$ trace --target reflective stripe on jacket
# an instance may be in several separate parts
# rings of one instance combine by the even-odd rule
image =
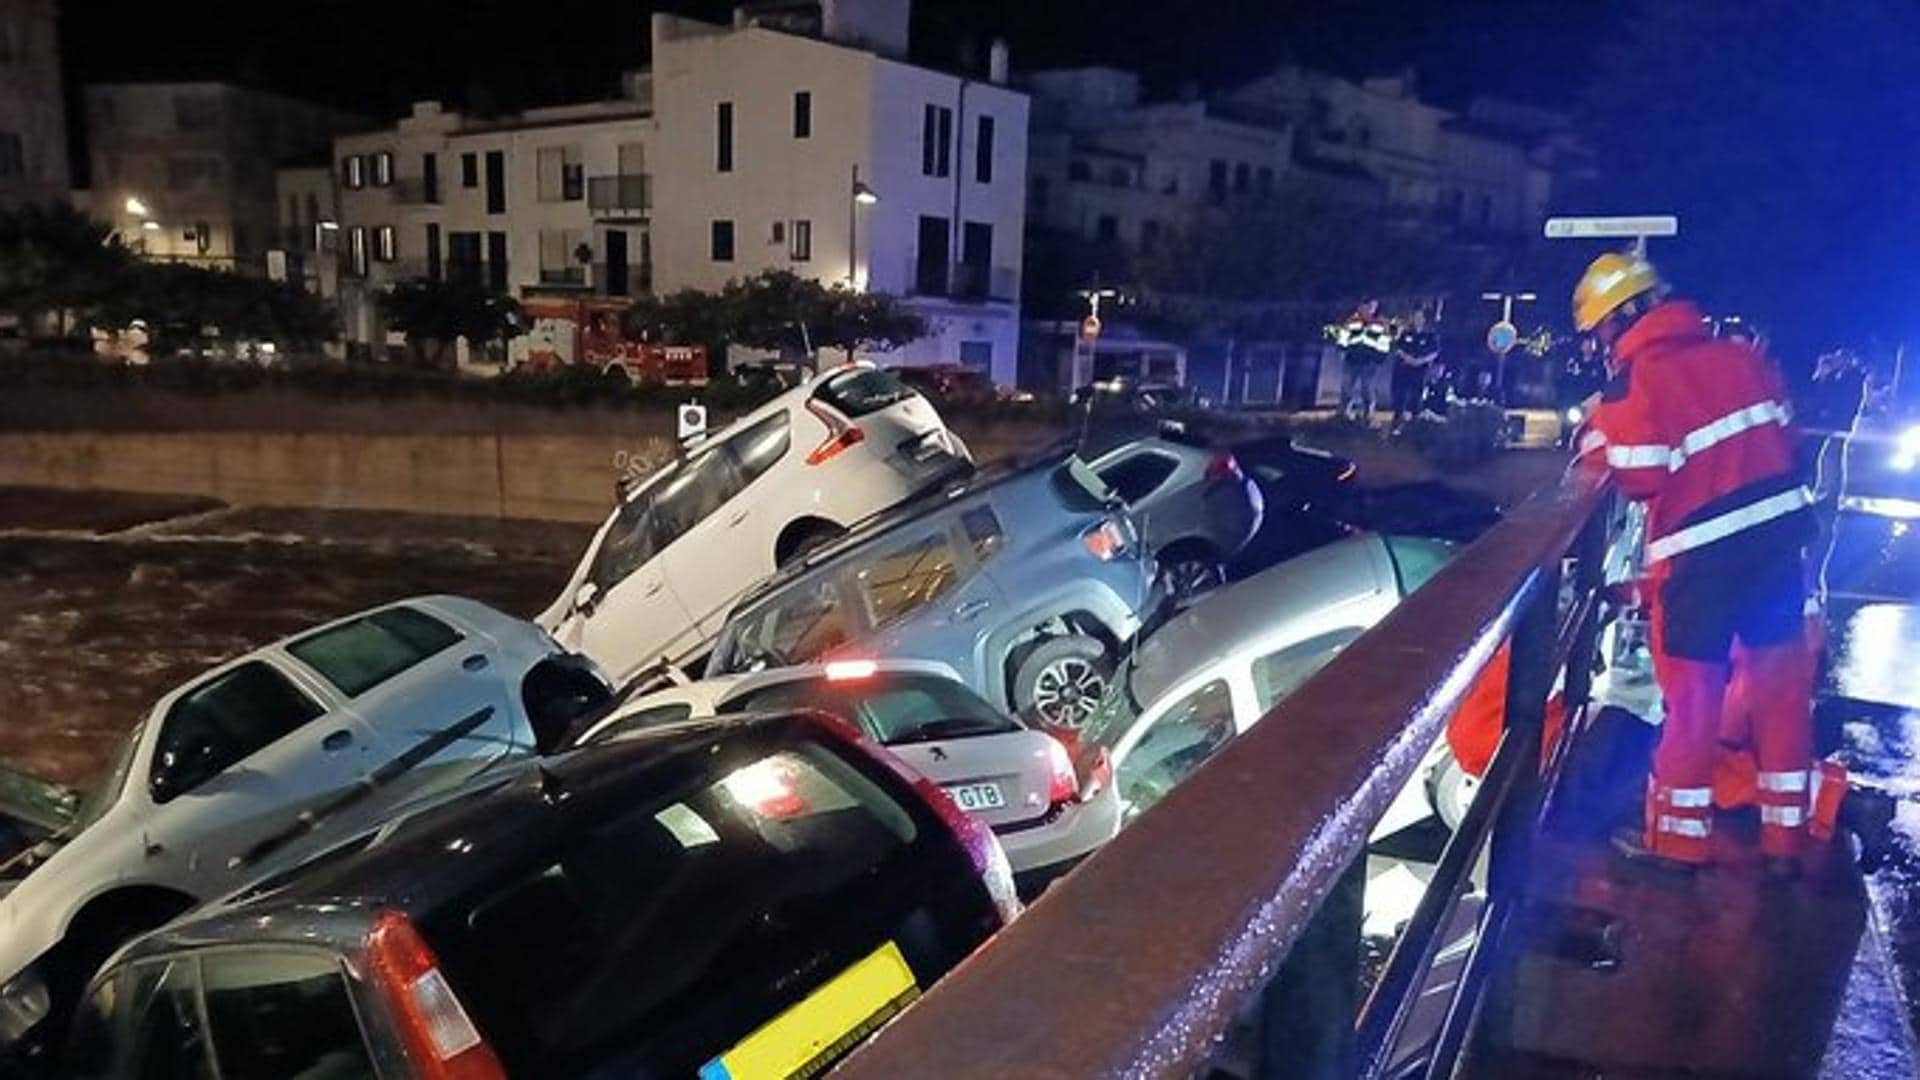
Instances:
[[[1579,450],[1584,465],[1611,471],[1628,497],[1648,503],[1647,559],[1650,566],[1808,507],[1812,499],[1796,479],[1792,414],[1777,374],[1765,357],[1751,347],[1713,339],[1694,305],[1675,301],[1659,305],[1640,319],[1614,345],[1620,368],[1603,393]]]

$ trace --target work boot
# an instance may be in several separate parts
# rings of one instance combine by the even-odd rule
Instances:
[[[1896,811],[1896,803],[1891,795],[1879,789],[1851,785],[1838,812],[1838,824],[1859,838],[1860,849],[1858,862],[1863,871],[1871,872],[1883,866],[1894,850],[1892,824]]]
[[[1610,842],[1615,853],[1632,865],[1654,871],[1680,880],[1690,880],[1703,866],[1661,855],[1646,847],[1644,829],[1639,825],[1619,827],[1612,835]]]

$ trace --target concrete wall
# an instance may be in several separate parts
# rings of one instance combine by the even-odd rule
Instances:
[[[338,509],[379,509],[454,515],[582,522],[600,521],[613,499],[615,453],[635,454],[644,462],[666,461],[673,449],[665,438],[627,439],[605,436],[391,436],[241,433],[129,434],[76,432],[0,434],[0,484],[198,495],[235,504]]]
[[[629,465],[640,474],[673,457],[673,442],[660,436],[436,435],[411,436],[319,433],[190,432],[186,433],[0,432],[0,485],[208,496],[231,504],[303,508],[388,510],[488,518],[598,523],[611,506],[618,469]],[[964,433],[979,460],[986,460],[1038,446],[1057,434],[1050,426],[1006,423]]]

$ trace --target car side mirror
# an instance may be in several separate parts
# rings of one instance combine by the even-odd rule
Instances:
[[[573,601],[574,610],[584,615],[591,615],[595,608],[600,597],[600,590],[598,585],[590,580],[581,584],[576,591]]]

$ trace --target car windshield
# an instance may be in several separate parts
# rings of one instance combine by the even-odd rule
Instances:
[[[1019,724],[1000,712],[960,683],[936,675],[881,673],[861,678],[823,678],[785,683],[747,694],[728,704],[725,711],[745,711],[757,709],[814,708],[840,716],[861,727],[869,736],[886,745],[900,745],[934,740],[1008,733],[1023,730]]]

